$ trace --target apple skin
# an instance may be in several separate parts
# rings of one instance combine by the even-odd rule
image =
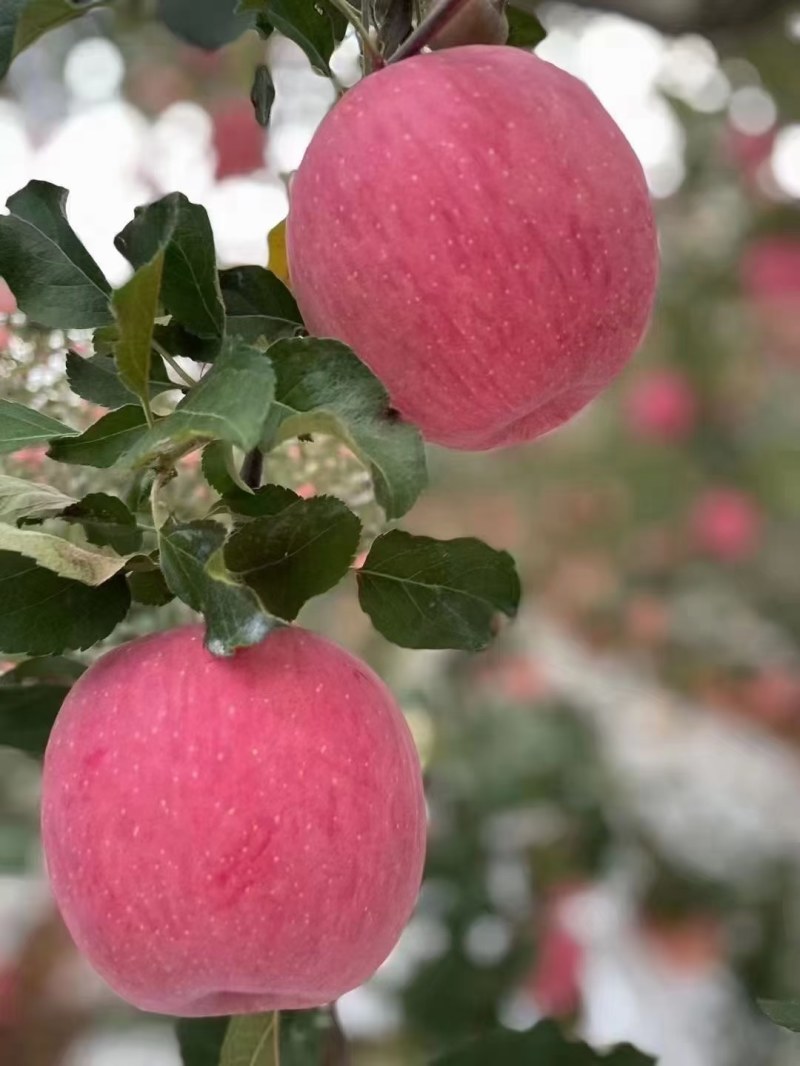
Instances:
[[[635,382],[627,397],[627,419],[631,432],[639,439],[664,443],[679,442],[690,436],[695,427],[697,415],[697,402],[692,386],[683,374],[669,367],[653,371]]]
[[[139,639],[105,655],[76,683],[60,711],[46,752],[43,785],[43,838],[50,883],[63,917],[79,949],[119,995],[142,1010],[182,1016],[207,1016],[314,1007],[329,1002],[365,981],[391,952],[416,902],[424,858],[426,817],[419,762],[410,732],[390,692],[370,669],[338,646],[293,625],[274,630],[262,643],[223,660],[205,651],[201,627],[187,627]]]
[[[403,60],[363,79],[325,116],[291,184],[287,245],[292,286],[310,332],[348,343],[386,386],[394,407],[432,442],[458,449],[484,450],[530,440],[562,424],[595,397],[624,366],[640,342],[651,314],[659,266],[655,225],[642,168],[624,136],[589,89],[574,77],[521,49],[476,44]]]

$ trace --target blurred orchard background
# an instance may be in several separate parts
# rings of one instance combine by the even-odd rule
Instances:
[[[409,716],[427,769],[431,852],[419,909],[400,946],[370,985],[342,999],[338,1008],[358,1066],[426,1063],[432,1050],[493,1025],[525,1028],[542,1015],[558,1015],[595,1044],[628,1039],[667,1066],[788,1066],[800,1062],[800,1038],[773,1028],[755,1008],[755,997],[800,997],[800,6],[761,0],[589,0],[580,6],[546,2],[538,11],[550,34],[538,53],[586,80],[620,124],[642,160],[659,213],[663,254],[660,300],[648,344],[614,388],[565,429],[531,447],[474,457],[432,450],[433,487],[411,514],[408,528],[436,536],[478,535],[516,555],[526,585],[525,612],[484,655],[401,652],[370,631],[350,588],[309,605],[303,619],[367,657],[393,685]],[[0,90],[0,200],[35,176],[69,187],[71,222],[113,282],[128,270],[111,241],[137,205],[177,188],[208,208],[223,264],[267,263],[267,234],[287,213],[286,182],[335,93],[289,41],[246,34],[213,55],[174,37],[143,0],[122,0],[46,37],[17,60]],[[0,1063],[10,1066],[178,1066],[178,1052],[167,1024],[129,1011],[80,963],[48,901],[37,838],[39,767],[16,753],[0,749]],[[39,332],[28,326],[0,282],[0,393],[53,409],[78,402],[63,390],[65,345],[86,346],[87,336]],[[303,492],[338,491],[375,520],[367,478],[330,442],[286,446],[269,475]],[[3,461],[2,472],[53,482],[79,496],[97,474],[55,466],[34,448]],[[269,131],[257,127],[248,99],[254,66],[267,60],[278,94]],[[157,616],[140,607],[122,637],[177,621],[182,609],[171,606]],[[203,509],[205,489],[190,461],[176,506]],[[343,86],[358,78],[357,46],[351,39],[333,63]],[[198,26],[212,12],[225,21],[227,0],[196,0]]]

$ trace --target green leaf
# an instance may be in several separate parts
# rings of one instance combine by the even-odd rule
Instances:
[[[253,106],[256,120],[261,127],[268,128],[272,109],[276,94],[273,80],[268,66],[262,63],[257,65],[254,74],[251,90],[251,102]]]
[[[158,313],[159,297],[164,260],[164,251],[162,247],[153,259],[140,268],[123,287],[114,293],[112,302],[119,332],[119,338],[115,346],[115,360],[122,383],[139,398],[145,411],[150,412],[150,380],[154,320]]]
[[[50,655],[90,647],[107,636],[126,615],[130,606],[130,597],[124,575],[118,574],[99,587],[91,587],[80,582],[63,578],[14,552],[0,551],[0,649],[7,654]]]
[[[15,0],[3,0],[0,4],[0,79],[5,77],[12,59],[46,32],[56,28],[95,9],[106,5],[111,0]]]
[[[127,559],[111,551],[87,548],[55,535],[0,523],[0,552],[15,552],[33,560],[41,566],[63,577],[92,586],[98,586],[106,582],[124,567]]]
[[[31,181],[26,187],[8,199],[9,215],[0,216],[0,272],[15,295],[19,306],[34,322],[44,326],[60,328],[88,328],[109,323],[112,319],[110,307],[110,285],[69,224],[66,214],[67,190],[43,181]]]
[[[203,451],[202,460],[202,471],[210,486],[222,496],[229,494],[236,495],[242,493],[247,496],[252,495],[252,491],[242,479],[235,458],[232,445],[223,441],[216,441],[206,446]]]
[[[184,1019],[178,1020],[176,1028],[183,1066],[219,1066],[221,1050],[229,1024],[228,1017],[213,1017]]]
[[[225,334],[225,313],[219,287],[212,230],[205,208],[189,201],[183,194],[173,193],[137,211],[134,220],[115,238],[115,245],[137,271],[156,258],[160,251],[164,249],[164,263],[161,284],[161,298],[166,310],[196,337],[218,339]]]
[[[64,437],[77,434],[74,430],[60,422],[21,404],[6,400],[0,398],[0,454],[13,453],[27,447],[45,443],[56,437]]]
[[[158,14],[172,33],[187,43],[206,50],[216,50],[242,35],[252,24],[252,16],[236,14],[236,0],[158,0],[157,8]]]
[[[92,334],[92,346],[96,355],[113,355],[113,350],[118,338],[118,332],[114,323],[109,325],[96,328]]]
[[[371,471],[377,499],[389,518],[399,517],[409,510],[427,483],[424,443],[415,427],[397,420],[391,412],[387,392],[378,380],[347,346],[336,341],[313,338],[297,338],[277,342],[268,351],[276,373],[276,416],[279,421],[277,436],[281,439],[316,432],[331,434],[344,441]]]
[[[224,502],[230,510],[236,515],[252,518],[277,514],[296,502],[300,497],[290,489],[277,485],[271,484],[262,486],[253,492],[231,491],[223,497]]]
[[[182,327],[179,323],[173,319],[167,324],[156,324],[154,331],[155,341],[172,356],[180,356],[194,360],[201,363],[211,363],[217,358],[222,346],[222,338],[207,339],[199,338]]]
[[[86,670],[84,663],[58,656],[28,659],[0,677],[0,744],[15,748],[37,758],[42,758],[55,719],[65,698],[73,684]]]
[[[0,475],[0,522],[15,523],[24,518],[34,521],[40,521],[57,514],[76,502],[72,497],[67,496],[52,486],[34,483],[6,475]]]
[[[331,76],[329,63],[332,53],[344,37],[348,24],[346,18],[326,0],[241,0],[238,10],[255,12],[257,16],[257,25],[265,34],[270,26],[296,43],[305,53],[314,69],[323,76]]]
[[[128,577],[128,583],[132,598],[135,602],[150,606],[163,606],[170,602],[174,599],[174,594],[169,588],[162,572],[158,567],[149,570],[129,572]]]
[[[362,608],[385,637],[396,644],[409,648],[481,650],[489,644],[493,636],[496,616],[500,611],[511,618],[517,613],[521,593],[519,580],[512,557],[507,552],[495,550],[473,537],[441,541],[393,529],[376,539],[358,576],[359,597]]]
[[[537,5],[536,0],[513,0],[506,10],[509,27],[508,45],[526,49],[534,48],[546,38],[547,32],[536,14]]]
[[[160,420],[136,443],[126,456],[126,461],[135,465],[148,463],[159,457],[182,454],[205,441],[224,440],[246,452],[259,443],[274,394],[274,373],[270,361],[263,354],[240,343],[231,343],[200,382],[192,389],[171,414]]]
[[[294,499],[276,513],[253,519],[232,533],[225,547],[225,562],[230,572],[254,590],[267,609],[285,620],[293,620],[306,601],[332,588],[347,572],[358,548],[361,526],[356,516],[336,497],[319,496],[306,500],[292,494]]]
[[[431,1066],[485,1066],[496,1063],[505,1066],[593,1066],[655,1066],[655,1060],[637,1051],[629,1045],[623,1045],[604,1055],[596,1052],[584,1043],[568,1042],[554,1022],[546,1021],[526,1032],[499,1031],[480,1038],[464,1048],[437,1058]]]
[[[234,1018],[185,1019],[178,1022],[177,1030],[183,1066],[288,1066],[308,1066],[323,1063],[327,1043],[333,1030],[333,1022],[329,1010],[281,1011],[278,1020],[272,1013]],[[274,1025],[278,1025],[279,1059],[275,1058],[275,1035]]]
[[[120,379],[116,363],[113,357],[101,354],[83,358],[73,351],[68,351],[66,361],[67,380],[73,392],[89,402],[111,410],[136,403],[136,395],[127,388]],[[151,396],[183,388],[169,379],[164,362],[157,354],[151,352],[151,363],[147,387]]]
[[[237,1016],[231,1019],[223,1045],[218,1066],[281,1066],[275,1055],[275,1046],[276,1028],[279,1024],[277,1011],[265,1014]]]
[[[317,1010],[283,1011],[280,1015],[280,1061],[278,1066],[307,1066],[328,1061],[325,1056],[331,1042],[337,1040],[333,1019],[328,1009]]]
[[[54,460],[66,463],[103,468],[111,467],[147,433],[147,427],[145,415],[141,407],[130,405],[111,412],[100,419],[84,433],[70,437],[60,437],[53,439],[48,455]]]
[[[763,1013],[775,1024],[796,1033],[800,1033],[800,1001],[781,1001],[760,999],[758,1004]]]
[[[266,613],[253,592],[234,580],[215,557],[220,553],[225,540],[225,528],[212,521],[197,521],[162,531],[160,538],[161,566],[168,586],[179,598],[194,610],[204,615],[206,623],[206,645],[213,655],[231,656],[237,648],[258,644],[275,625],[275,620]]]
[[[38,758],[42,758],[55,719],[69,690],[69,686],[54,684],[6,684],[0,686],[0,745],[12,747]]]
[[[86,671],[87,667],[82,661],[63,656],[54,655],[27,659],[0,676],[0,687],[7,685],[17,685],[24,682],[35,681],[46,682],[69,687]]]
[[[292,294],[283,282],[273,273],[259,266],[243,266],[221,271],[219,275],[221,290],[226,310],[228,333],[253,343],[261,339],[270,344],[280,339],[294,337],[303,327],[302,317]]]
[[[68,521],[75,522],[81,525],[90,543],[101,547],[106,546],[123,555],[130,555],[137,552],[141,549],[143,537],[142,531],[138,526],[135,517],[122,500],[117,497],[103,493],[92,493],[69,506],[62,512],[61,517]]]

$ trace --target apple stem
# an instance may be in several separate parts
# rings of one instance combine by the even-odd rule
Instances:
[[[242,479],[248,486],[254,490],[260,487],[263,474],[263,464],[264,458],[263,454],[259,448],[255,448],[246,455],[241,472]]]
[[[420,52],[442,27],[448,24],[468,0],[441,0],[438,4],[431,9],[405,41],[397,48],[386,63],[391,64],[406,59]]]

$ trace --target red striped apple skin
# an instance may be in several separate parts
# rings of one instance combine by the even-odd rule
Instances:
[[[292,285],[310,332],[347,342],[388,388],[393,405],[432,442],[458,449],[483,450],[530,440],[564,423],[609,384],[639,346],[651,314],[658,272],[657,236],[642,168],[619,128],[583,82],[523,50],[499,46],[467,46],[404,60],[364,79],[330,111],[316,133],[292,183],[287,242]]]
[[[214,658],[204,649],[202,629],[193,626],[139,639],[105,655],[78,681],[61,709],[46,753],[43,788],[43,837],[48,871],[55,898],[77,946],[119,995],[143,1010],[187,1017],[310,1007],[326,1003],[365,981],[392,950],[416,902],[424,856],[425,810],[418,757],[404,718],[387,688],[364,664],[323,638],[293,626],[276,629],[260,644],[229,659]]]

